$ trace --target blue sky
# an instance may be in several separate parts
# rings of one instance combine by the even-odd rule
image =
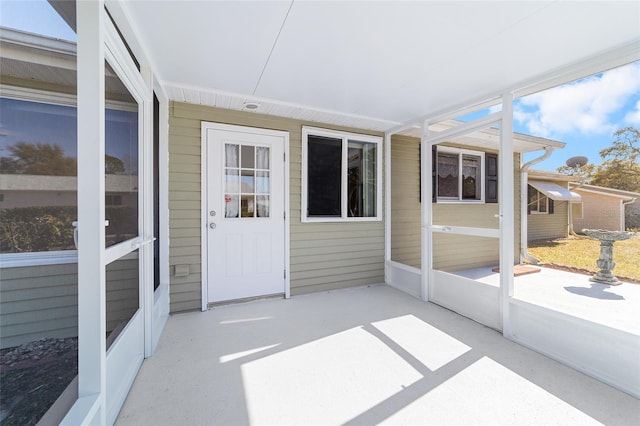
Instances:
[[[70,41],[76,41],[76,34],[53,9],[46,0],[0,0],[0,26],[4,26],[29,32],[48,36]]]
[[[640,128],[640,62],[636,62],[612,70],[528,96],[518,100],[514,105],[514,127],[517,132],[561,141],[567,144],[565,148],[557,151],[548,159],[534,166],[538,169],[553,171],[571,157],[581,155],[588,157],[590,163],[598,164],[602,162],[599,151],[610,146],[615,131],[628,126]]]
[[[603,161],[598,152],[611,145],[614,132],[625,127],[640,128],[640,61],[613,69],[516,100],[514,104],[514,130],[519,133],[551,139],[566,143],[565,148],[554,152],[550,158],[533,166],[539,170],[554,171],[565,163],[567,159],[578,155],[587,157],[589,162],[597,165]],[[466,121],[484,116],[501,108],[498,106],[466,115],[457,119]],[[525,154],[525,161],[538,157],[542,152],[538,151],[533,153]]]

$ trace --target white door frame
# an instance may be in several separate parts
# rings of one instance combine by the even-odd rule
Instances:
[[[208,130],[218,130],[251,133],[269,136],[282,137],[284,142],[284,204],[285,211],[284,236],[285,294],[285,298],[290,298],[290,207],[289,194],[290,190],[289,169],[289,132],[251,127],[232,125],[203,121],[201,125],[201,310],[205,312],[208,308],[208,248],[207,239],[209,234],[207,231],[208,227],[207,214],[208,210],[207,203],[207,151],[208,147],[206,141]]]

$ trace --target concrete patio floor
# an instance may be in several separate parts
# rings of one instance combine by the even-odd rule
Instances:
[[[539,267],[541,272],[514,277],[514,298],[523,301],[548,308],[591,321],[635,334],[640,336],[640,284],[629,283],[613,286],[589,281],[590,276],[571,272],[543,267]],[[498,287],[500,279],[499,274],[491,271],[491,267],[458,271],[454,273],[480,282]]]
[[[208,311],[174,315],[170,317],[155,355],[145,361],[117,420],[117,425],[338,425],[409,424],[506,425],[576,424],[637,425],[640,418],[640,401],[585,375],[503,338],[499,333],[441,307],[423,302],[385,285],[379,285],[294,297],[288,300],[272,299],[218,307]]]

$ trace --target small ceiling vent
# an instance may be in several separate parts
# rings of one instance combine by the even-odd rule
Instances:
[[[244,109],[247,110],[253,111],[257,110],[260,106],[260,104],[256,102],[249,101],[245,101],[244,104]]]

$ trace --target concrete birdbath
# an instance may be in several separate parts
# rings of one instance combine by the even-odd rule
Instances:
[[[623,283],[618,280],[612,272],[615,266],[613,259],[613,246],[616,241],[626,240],[636,235],[632,232],[618,231],[613,231],[597,229],[583,229],[582,232],[593,239],[598,239],[600,242],[600,255],[596,265],[601,269],[594,276],[590,278],[590,281],[613,285],[619,285]]]

